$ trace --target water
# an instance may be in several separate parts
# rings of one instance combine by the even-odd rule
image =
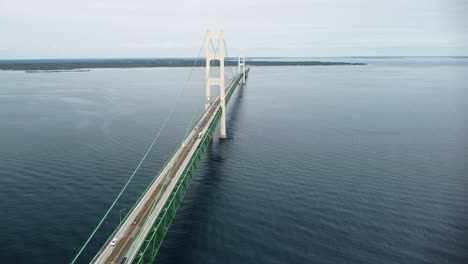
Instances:
[[[443,58],[407,59],[363,59],[351,60],[369,62],[367,66],[261,67],[252,68],[247,86],[235,92],[230,102],[227,120],[228,141],[214,140],[193,181],[157,258],[158,263],[468,263],[468,180],[467,165],[468,143],[467,102],[468,60]],[[68,263],[102,216],[139,161],[169,111],[189,72],[188,68],[155,68],[151,69],[98,69],[83,73],[26,74],[22,72],[0,72],[0,222],[2,229],[0,243],[0,259],[5,263]],[[172,152],[184,133],[194,109],[203,109],[203,69],[196,69],[191,85],[184,92],[181,103],[145,164],[116,208],[128,208]],[[119,221],[119,213],[116,209],[97,238],[102,241]],[[91,248],[97,249],[101,243],[93,241]]]

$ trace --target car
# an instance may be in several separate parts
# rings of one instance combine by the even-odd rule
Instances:
[[[139,217],[137,216],[132,223],[132,225],[136,225],[139,221]]]
[[[115,246],[117,244],[118,240],[117,238],[113,238],[110,244],[111,246]]]
[[[121,260],[121,264],[125,264],[127,260],[127,257],[125,257]]]
[[[203,132],[200,132],[198,135],[199,140],[201,137],[202,139],[203,133]]]

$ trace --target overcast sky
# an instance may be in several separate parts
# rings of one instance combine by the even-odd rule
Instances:
[[[244,48],[247,56],[336,56],[455,55],[468,55],[468,0],[269,0],[237,0],[233,1],[195,0],[144,0],[81,0],[77,1],[57,0],[0,0],[0,59],[47,58],[171,57],[195,57],[207,29],[223,29],[229,53],[235,56],[238,48]]]

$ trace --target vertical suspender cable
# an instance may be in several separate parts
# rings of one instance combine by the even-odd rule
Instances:
[[[165,127],[173,113],[180,100],[191,77],[195,66],[204,44],[205,40],[204,39],[198,53],[197,58],[189,74],[187,79],[170,111],[163,124],[157,133],[154,139],[148,148],[146,152],[134,171],[109,208],[105,214],[81,248],[77,254],[71,262],[72,264],[76,262],[78,258],[89,243],[108,216],[111,211],[122,195],[136,174],[139,170],[144,161],[154,146]]]

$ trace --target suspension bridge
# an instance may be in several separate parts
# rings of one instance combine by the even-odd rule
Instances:
[[[130,210],[92,259],[90,263],[153,263],[188,188],[196,169],[204,155],[207,148],[212,138],[213,132],[219,123],[220,133],[220,138],[226,138],[226,106],[237,86],[245,84],[250,69],[245,62],[245,55],[239,52],[237,72],[225,85],[225,55],[227,51],[223,31],[208,31],[203,42],[206,52],[206,60],[205,111],[193,127],[189,126],[184,138],[174,153]],[[127,186],[132,179],[156,141],[169,118],[167,118],[158,134],[127,183],[93,232],[74,258],[71,263],[83,263],[83,252],[124,191]],[[221,89],[219,95],[213,100],[211,99],[211,86],[217,86]],[[215,61],[219,66],[219,75],[215,77],[212,70]],[[216,49],[213,41],[217,42]]]

